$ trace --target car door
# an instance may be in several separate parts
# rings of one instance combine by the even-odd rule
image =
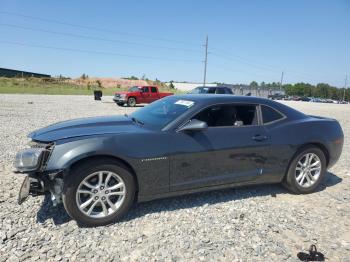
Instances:
[[[150,92],[149,87],[147,86],[143,86],[145,87],[142,87],[141,97],[142,99],[141,103],[151,103]]]
[[[153,102],[157,100],[158,98],[159,100],[159,95],[157,87],[151,86],[150,89],[151,93],[150,91],[150,102]]]
[[[171,156],[170,167],[170,191],[184,190],[233,183],[253,181],[264,175],[264,166],[268,155],[269,145],[269,139],[264,127],[260,125],[258,106],[254,105],[247,105],[228,104],[224,105],[215,105],[203,110],[191,118],[207,122],[209,128],[203,131],[183,132],[176,132],[171,139],[171,145],[175,154]],[[239,107],[240,116],[233,112]]]

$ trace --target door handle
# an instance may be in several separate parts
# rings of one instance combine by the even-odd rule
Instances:
[[[259,141],[263,141],[267,139],[268,139],[268,137],[264,135],[261,135],[257,134],[259,135],[255,135],[251,138],[256,141],[257,141],[261,142]]]

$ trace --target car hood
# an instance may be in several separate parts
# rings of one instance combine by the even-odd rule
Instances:
[[[33,132],[28,135],[31,139],[38,141],[47,142],[51,142],[63,139],[82,136],[96,135],[107,134],[116,134],[126,132],[135,132],[140,131],[141,127],[137,125],[125,116],[104,116],[100,117],[83,118],[61,122],[39,129]]]

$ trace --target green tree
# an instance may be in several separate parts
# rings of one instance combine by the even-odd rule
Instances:
[[[102,82],[100,80],[96,80],[96,82],[98,86],[98,88],[102,88]]]
[[[80,79],[85,80],[89,78],[87,74],[83,73],[80,78]]]
[[[250,84],[250,87],[254,88],[258,87],[258,83],[256,81],[252,81]]]

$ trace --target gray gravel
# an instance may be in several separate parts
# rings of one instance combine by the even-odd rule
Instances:
[[[122,114],[135,109],[121,108],[111,102],[112,97],[104,97],[102,102],[94,102],[90,96],[60,96],[0,95],[0,166],[0,261],[36,260],[69,261],[88,259],[90,261],[180,261],[184,260],[195,261],[207,260],[224,261],[298,261],[296,254],[314,244],[331,261],[350,261],[350,187],[350,142],[350,105],[317,104],[302,102],[289,102],[288,104],[304,112],[337,118],[341,122],[345,135],[345,143],[342,158],[330,172],[318,192],[308,195],[292,195],[279,185],[257,186],[204,193],[154,201],[135,205],[123,221],[107,227],[93,228],[80,228],[68,217],[62,206],[52,207],[48,197],[29,198],[22,206],[17,206],[17,195],[23,176],[12,174],[11,169],[14,153],[27,143],[26,133],[55,122],[73,118],[99,115]]]

